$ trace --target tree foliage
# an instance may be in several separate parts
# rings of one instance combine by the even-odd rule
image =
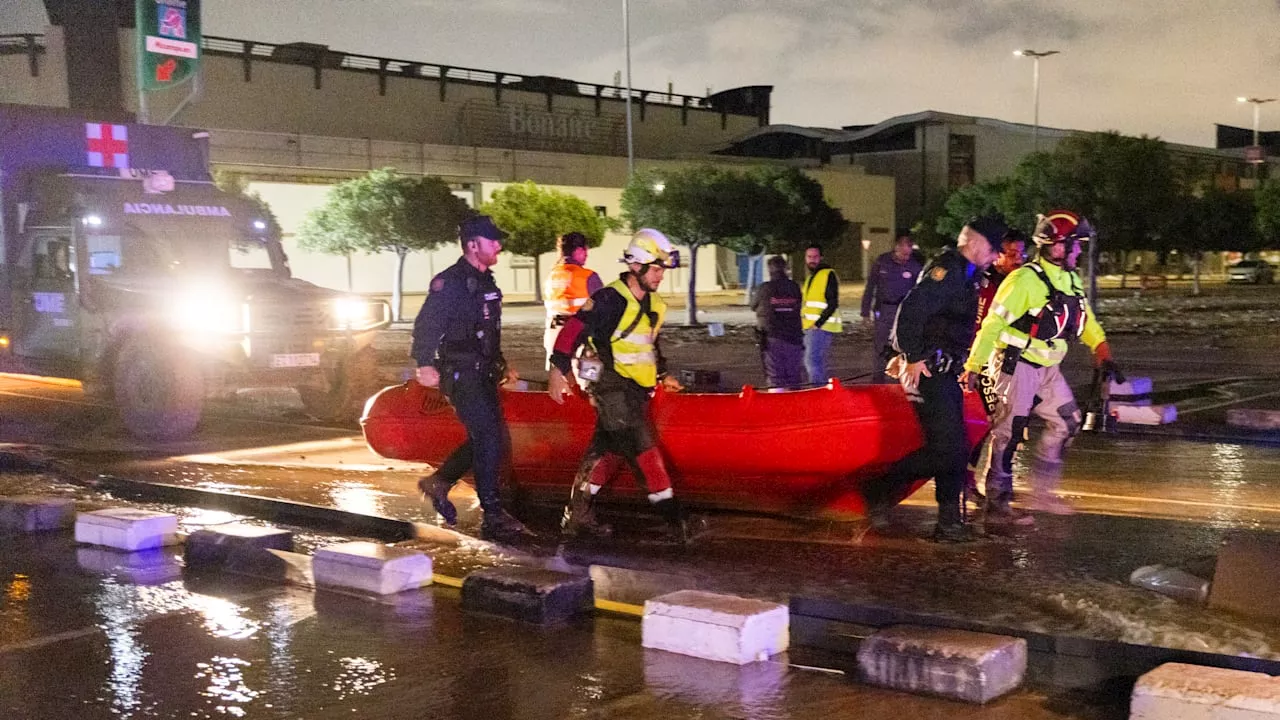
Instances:
[[[623,216],[632,228],[651,227],[661,230],[676,242],[690,247],[687,323],[697,325],[696,282],[698,248],[709,245],[720,245],[739,252],[791,252],[810,241],[830,246],[842,239],[848,225],[842,215],[823,198],[821,185],[794,168],[760,167],[739,171],[703,164],[682,169],[635,173],[622,194]]]
[[[588,240],[591,247],[599,246],[607,231],[618,229],[621,224],[619,220],[600,216],[590,204],[577,196],[553,189],[540,187],[530,180],[497,190],[488,202],[481,207],[481,212],[492,216],[496,224],[510,235],[504,243],[504,249],[513,254],[532,257],[535,262],[535,277],[541,277],[540,254],[555,251],[558,237],[572,231],[581,232]],[[535,282],[536,299],[541,302],[541,284]]]
[[[1272,179],[1262,184],[1254,194],[1255,210],[1255,225],[1260,242],[1265,246],[1274,247],[1280,246],[1280,180]]]
[[[395,252],[397,259],[393,284],[392,313],[394,319],[400,320],[405,258],[412,251],[428,250],[450,242],[456,242],[458,225],[472,212],[465,201],[453,194],[448,184],[439,177],[419,177],[402,175],[389,167],[335,185],[329,192],[323,205],[309,212],[298,233],[299,247],[306,250],[335,254]]]
[[[390,168],[383,168],[333,186],[323,205],[310,212],[299,231],[299,244],[303,249],[334,254],[395,252],[400,255],[413,251],[428,250],[456,240],[458,224],[472,212],[463,200],[453,194],[448,184],[439,177],[419,177],[403,175]]]

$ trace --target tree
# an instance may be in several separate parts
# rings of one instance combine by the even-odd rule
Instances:
[[[508,186],[495,192],[488,203],[481,206],[481,212],[492,216],[496,224],[510,235],[504,243],[504,248],[515,255],[530,256],[534,259],[535,295],[537,302],[542,302],[540,255],[555,250],[557,238],[568,232],[577,231],[586,236],[591,247],[599,246],[607,231],[618,229],[620,222],[613,218],[601,217],[590,204],[575,195],[538,186],[531,181]]]
[[[267,224],[267,228],[263,231],[264,235],[276,241],[280,240],[283,233],[277,218],[268,203],[256,192],[248,189],[249,179],[243,174],[219,169],[214,171],[214,181],[216,186],[225,192],[236,194],[244,198],[254,209],[257,217]]]
[[[1254,198],[1256,214],[1255,223],[1261,247],[1275,247],[1280,245],[1280,180],[1270,179],[1263,183],[1255,193]]]
[[[368,253],[394,252],[397,258],[393,286],[392,310],[394,320],[400,320],[405,258],[410,252],[431,249],[456,240],[458,224],[472,213],[465,202],[453,194],[448,184],[439,177],[415,177],[402,175],[389,167],[335,185],[330,191],[323,206],[310,212],[298,232],[299,244],[302,249],[342,255],[358,251]]]
[[[1180,206],[1181,210],[1169,230],[1168,247],[1183,251],[1192,259],[1194,270],[1193,294],[1199,295],[1200,268],[1203,252],[1209,250],[1235,250],[1248,251],[1258,247],[1255,201],[1252,193],[1245,191],[1225,191],[1210,185],[1200,197],[1190,196]]]
[[[936,222],[936,233],[945,243],[953,242],[969,219],[995,213],[1004,214],[1004,203],[1011,182],[1007,179],[999,179],[993,181],[969,185],[958,189],[948,196],[943,212]]]
[[[670,171],[651,171],[634,174],[622,195],[623,215],[633,229],[653,226],[690,250],[687,324],[697,325],[696,283],[698,249],[708,245],[721,245],[744,253],[764,248],[780,252],[794,251],[803,243],[838,241],[848,226],[843,217],[823,199],[820,185],[793,168],[762,168],[741,172],[705,165]]]

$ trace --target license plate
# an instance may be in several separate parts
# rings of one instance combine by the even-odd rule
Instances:
[[[296,353],[294,354],[273,354],[271,357],[271,368],[314,367],[320,365],[320,353]]]

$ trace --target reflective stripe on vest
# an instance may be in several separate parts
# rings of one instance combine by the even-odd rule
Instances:
[[[812,275],[806,282],[803,296],[804,302],[801,319],[803,329],[807,330],[815,327],[818,319],[828,307],[826,299],[826,291],[829,281],[834,275],[834,271],[830,268],[822,268]],[[834,333],[842,333],[842,319],[838,310],[833,312],[820,329]]]
[[[588,298],[588,282],[594,271],[573,263],[561,261],[553,267],[545,285],[545,304],[549,317],[573,315],[584,306]]]
[[[651,388],[657,385],[657,370],[655,344],[656,337],[665,317],[666,306],[661,297],[654,293],[649,293],[651,315],[656,315],[656,322],[651,324],[649,315],[642,314],[640,303],[626,284],[620,279],[608,284],[626,300],[626,308],[611,338],[611,346],[614,371],[644,387]],[[620,334],[629,328],[629,333],[624,337]]]

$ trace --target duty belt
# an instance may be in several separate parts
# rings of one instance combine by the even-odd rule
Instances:
[[[963,354],[959,355],[948,353],[938,349],[930,356],[925,359],[926,366],[931,372],[936,373],[946,374],[954,372],[958,373],[966,358]]]
[[[549,328],[553,329],[562,327],[566,324],[571,315],[562,315],[558,314],[549,319]]]

